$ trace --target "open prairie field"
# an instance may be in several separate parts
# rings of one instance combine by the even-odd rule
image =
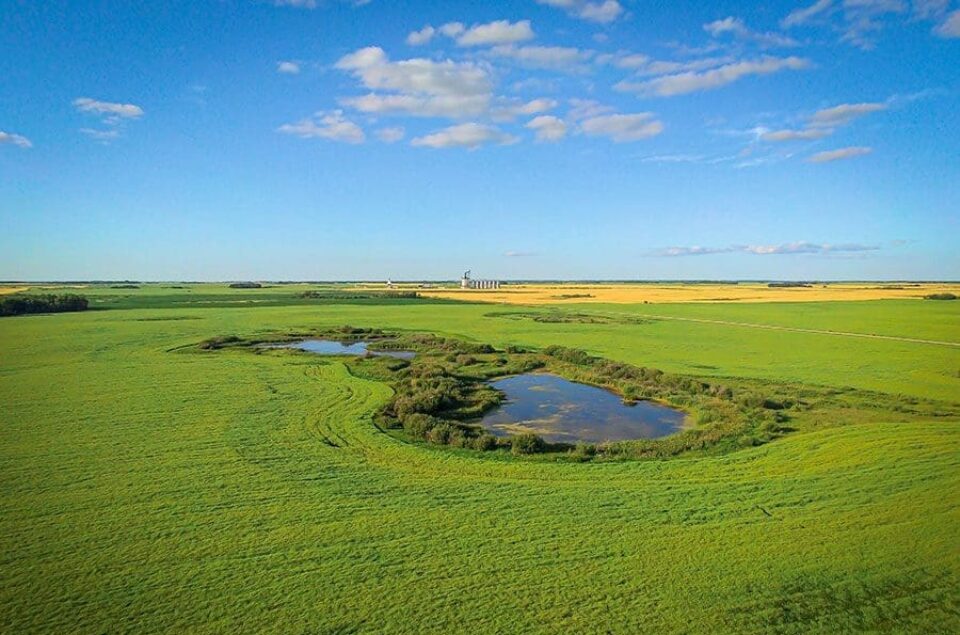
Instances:
[[[219,285],[146,285],[138,289],[84,288],[94,311],[0,319],[0,551],[0,629],[4,632],[274,632],[278,633],[637,632],[747,633],[958,632],[960,624],[960,303],[905,299],[793,303],[633,303],[607,298],[590,286],[591,298],[513,306],[425,299],[297,298],[307,286],[236,290]],[[340,359],[291,352],[258,354],[245,348],[201,351],[192,345],[215,336],[303,332],[348,324],[407,332],[427,332],[501,347],[565,345],[605,358],[741,387],[809,394],[778,437],[756,446],[665,459],[572,461],[561,454],[524,457],[408,442],[375,426],[374,413],[391,398],[391,387]]]

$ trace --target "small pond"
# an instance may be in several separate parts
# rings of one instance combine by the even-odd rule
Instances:
[[[271,348],[291,348],[323,355],[339,355],[364,356],[368,354],[376,356],[392,357],[399,359],[412,359],[415,355],[413,351],[390,350],[374,350],[368,349],[370,342],[362,341],[342,342],[334,340],[320,339],[307,339],[298,341],[264,346]]]
[[[505,436],[521,432],[534,432],[550,443],[597,442],[660,437],[676,432],[682,427],[685,416],[683,412],[651,402],[642,401],[627,405],[618,395],[603,389],[570,381],[555,375],[539,373],[528,373],[495,381],[490,384],[505,393],[506,401],[482,418],[480,424],[496,436]]]

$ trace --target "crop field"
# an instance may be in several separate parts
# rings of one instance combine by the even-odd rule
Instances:
[[[820,293],[821,289],[772,289],[764,302],[687,302],[695,298],[610,297],[605,288],[539,290],[536,299],[494,304],[454,290],[438,298],[350,297],[345,286],[289,285],[247,290],[174,283],[119,289],[98,285],[68,290],[89,297],[91,311],[0,318],[0,632],[383,633],[828,633],[861,632],[947,633],[960,631],[960,304],[920,300],[915,288],[878,300],[866,293],[794,302],[779,293]],[[344,325],[440,335],[499,347],[573,347],[606,359],[746,389],[813,395],[790,416],[785,432],[768,443],[705,455],[684,454],[668,459],[573,461],[562,455],[517,456],[411,442],[378,428],[374,415],[393,397],[390,384],[360,373],[346,360],[287,351],[261,354],[242,348],[202,351],[195,346],[207,338],[315,331]],[[716,298],[742,293],[734,285],[708,290]],[[313,288],[328,296],[300,297]]]
[[[699,303],[736,302],[745,303],[846,301],[892,299],[916,299],[932,293],[960,293],[960,285],[953,283],[816,283],[793,286],[769,286],[765,283],[742,282],[738,284],[710,283],[651,283],[587,284],[579,283],[557,284],[518,284],[497,290],[453,289],[444,288],[427,290],[422,293],[431,297],[517,304],[624,303],[670,303],[693,302]]]

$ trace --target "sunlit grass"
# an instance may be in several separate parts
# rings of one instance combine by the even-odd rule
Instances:
[[[946,347],[664,320],[638,324],[544,323],[491,316],[502,309],[485,305],[300,304],[239,308],[181,306],[0,319],[0,393],[3,433],[0,449],[0,624],[4,632],[275,632],[280,633],[409,632],[956,632],[960,626],[960,429],[954,421],[881,422],[850,411],[766,445],[715,457],[599,464],[553,463],[407,444],[377,430],[370,415],[391,396],[387,385],[353,376],[341,362],[300,355],[255,355],[248,351],[170,352],[208,337],[346,324],[439,332],[493,344],[574,345],[611,358],[696,375],[814,384],[958,404],[960,351]],[[664,314],[959,340],[956,307],[904,301],[817,305],[730,307],[656,307]],[[644,305],[615,310],[646,313]]]

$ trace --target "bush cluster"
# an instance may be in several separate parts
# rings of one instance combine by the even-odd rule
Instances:
[[[928,300],[954,300],[958,299],[958,295],[951,293],[936,293],[923,296]]]
[[[18,294],[5,297],[0,301],[0,316],[11,316],[29,314],[51,313],[85,311],[88,307],[88,301],[85,297],[73,294],[23,295]]]

